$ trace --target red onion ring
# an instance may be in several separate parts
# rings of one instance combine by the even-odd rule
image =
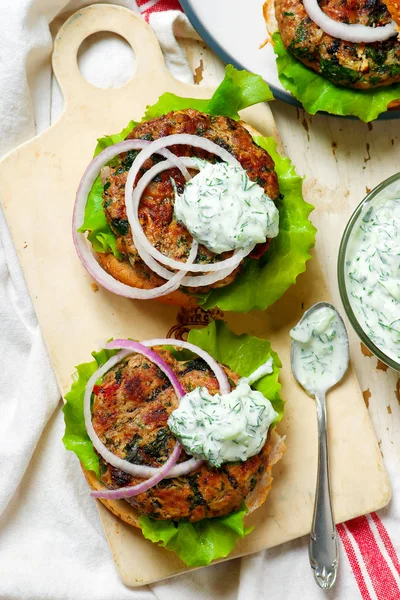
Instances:
[[[171,383],[178,398],[180,398],[186,393],[176,375],[168,365],[150,346],[147,342],[137,342],[133,340],[123,339],[116,339],[107,343],[104,347],[106,349],[119,349],[123,351],[129,350],[132,353],[138,353],[145,356],[160,368],[163,373],[167,376]]]
[[[213,269],[209,269],[210,265],[198,265],[199,269],[191,267],[191,271],[196,270],[207,271],[206,275],[192,276],[185,275],[180,284],[191,287],[199,287],[209,285],[226,277],[232,273],[237,267],[246,255],[250,253],[254,246],[246,250],[236,250],[230,259],[215,264]],[[141,258],[152,271],[167,280],[170,280],[175,274],[159,264],[148,251],[149,248],[154,251],[158,252],[150,243],[147,239],[144,233],[137,217],[131,227],[134,238],[136,248]],[[136,186],[133,196],[137,201],[137,208],[139,205],[140,199],[149,183],[160,173],[171,168],[173,166],[170,161],[166,160],[161,163],[156,164],[143,175]],[[197,168],[192,158],[182,157],[181,160],[186,167],[193,168]],[[179,262],[181,266],[179,270],[185,270],[185,263]],[[224,266],[228,260],[234,263],[229,266]],[[215,273],[207,273],[211,270],[215,271]]]
[[[106,272],[96,260],[89,248],[84,234],[77,231],[83,222],[87,199],[93,184],[101,168],[116,156],[123,152],[137,149],[142,150],[151,143],[144,140],[128,140],[105,149],[93,159],[85,171],[78,188],[73,214],[72,229],[73,240],[78,255],[82,263],[90,275],[103,287],[113,293],[133,299],[153,299],[172,292],[179,288],[186,272],[178,272],[168,281],[160,287],[149,290],[139,288],[135,288],[120,282]],[[170,152],[160,149],[159,153],[172,161],[182,172],[187,170],[178,158]],[[197,254],[198,244],[194,241],[186,265],[193,264]]]
[[[135,149],[142,150],[135,160],[129,173],[134,182],[141,166],[152,154],[159,153],[168,159],[168,166],[161,162],[148,171],[140,180],[134,194],[138,204],[145,188],[155,175],[164,170],[175,166],[180,169],[186,180],[191,178],[186,166],[195,167],[191,158],[179,158],[164,147],[170,144],[190,144],[195,142],[197,146],[215,154],[233,164],[239,165],[238,161],[227,151],[209,140],[186,134],[177,134],[151,142],[144,140],[128,140],[107,148],[91,161],[84,174],[78,188],[73,217],[73,239],[79,258],[90,275],[103,287],[113,293],[134,299],[150,299],[157,298],[175,291],[182,285],[193,287],[200,287],[209,285],[223,279],[232,273],[252,248],[247,251],[238,250],[228,260],[206,266],[193,264],[197,254],[198,244],[194,239],[188,260],[184,263],[165,257],[154,248],[147,239],[136,217],[136,227],[131,227],[139,254],[144,262],[156,273],[168,281],[162,285],[150,290],[133,287],[118,281],[103,269],[89,249],[85,235],[77,231],[83,221],[87,199],[91,188],[101,168],[120,153]],[[168,263],[173,267],[175,262],[176,274],[164,268],[153,259],[152,252],[162,257],[164,264]],[[189,271],[207,273],[197,276],[189,276],[185,273]],[[136,174],[132,172],[134,164]]]
[[[163,466],[158,469],[158,473],[148,479],[133,486],[124,487],[113,490],[104,489],[91,492],[91,496],[96,498],[115,499],[121,499],[133,497],[142,493],[153,487],[169,474],[171,470],[176,463],[180,455],[182,449],[179,443],[176,443],[174,448],[170,456]]]
[[[158,468],[141,465],[135,465],[111,453],[101,441],[94,430],[91,418],[91,396],[95,383],[109,370],[119,362],[134,352],[142,354],[146,356],[160,368],[167,376],[171,382],[178,397],[181,398],[185,392],[174,372],[170,368],[161,358],[158,354],[143,344],[130,340],[116,340],[106,345],[105,348],[125,348],[120,352],[111,358],[91,376],[87,383],[85,390],[84,403],[84,412],[86,429],[94,447],[101,456],[111,465],[133,476],[142,477],[146,479],[154,477],[158,475],[160,469],[165,466]],[[164,474],[162,478],[171,478],[185,475],[197,469],[204,461],[192,458],[188,460],[172,466],[171,470]]]
[[[241,166],[238,160],[230,153],[225,149],[204,137],[188,134],[174,134],[168,136],[162,137],[150,143],[147,149],[139,154],[134,161],[128,175],[129,185],[127,180],[127,189],[132,191],[138,174],[142,166],[148,158],[157,153],[160,154],[169,146],[176,145],[187,145],[202,149],[217,156],[229,164],[236,166]],[[171,153],[179,162],[183,157],[179,158],[175,155]],[[189,172],[185,177],[186,180],[190,179]]]
[[[231,390],[226,373],[214,358],[206,352],[197,346],[188,342],[184,341],[167,338],[160,338],[140,342],[142,345],[150,348],[158,346],[173,346],[186,349],[196,354],[203,359],[215,375],[219,385],[221,394],[228,394]],[[164,477],[169,478],[182,476],[199,468],[204,461],[198,459],[192,458],[187,461],[181,463],[174,466],[170,473]],[[123,349],[125,352],[132,348],[130,340],[117,339],[106,344],[105,348],[110,349]]]
[[[160,369],[169,379],[178,397],[181,398],[185,393],[175,374],[160,356],[146,346],[134,341],[123,340],[124,345],[130,348],[123,350],[111,358],[91,376],[86,385],[84,397],[84,415],[86,430],[95,450],[102,456],[107,463],[135,477],[140,477],[148,479],[159,474],[159,469],[143,466],[145,465],[135,465],[113,454],[103,443],[97,435],[92,424],[91,405],[91,397],[94,385],[106,372],[131,353],[134,352],[144,355],[157,365]],[[170,468],[174,467],[175,462]]]
[[[152,143],[136,157],[129,172],[125,187],[125,202],[128,220],[134,237],[150,256],[156,259],[161,263],[171,268],[179,271],[204,272],[204,265],[183,263],[165,256],[152,246],[143,231],[138,218],[138,210],[140,198],[146,186],[150,182],[149,175],[151,170],[142,177],[135,189],[133,189],[136,178],[143,163],[153,154],[170,145],[188,145],[198,147],[216,155],[232,165],[241,167],[240,163],[227,151],[209,140],[201,137],[187,134],[175,134],[158,139]],[[236,268],[239,263],[255,246],[246,250],[240,249],[231,257],[218,263],[211,264],[206,267],[207,272],[213,272],[232,267]],[[154,170],[152,177],[156,175]]]
[[[367,26],[360,24],[348,24],[337,21],[329,17],[320,7],[317,0],[303,0],[303,5],[311,20],[327,34],[331,36],[348,42],[359,43],[373,43],[387,40],[398,33],[396,25],[394,21],[382,27],[377,27]]]
[[[185,341],[166,338],[162,338],[158,339],[154,339],[141,342],[144,346],[151,347],[169,345],[187,349],[196,354],[203,359],[215,375],[219,385],[221,394],[228,394],[231,390],[226,373],[214,358],[202,349],[195,345]],[[117,345],[113,347],[114,341],[108,344],[107,347],[112,347],[121,348]],[[114,340],[117,342],[121,340]]]

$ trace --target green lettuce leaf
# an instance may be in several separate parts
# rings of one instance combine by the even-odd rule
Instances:
[[[213,95],[208,104],[206,112],[212,115],[222,115],[235,119],[239,119],[239,111],[258,103],[274,100],[273,95],[267,83],[258,75],[242,70],[235,69],[231,64],[226,67],[225,77]]]
[[[187,566],[196,567],[209,565],[214,560],[228,556],[235,546],[238,539],[243,537],[251,532],[253,528],[245,528],[244,520],[247,510],[244,505],[241,509],[225,517],[203,520],[193,524],[189,522],[158,521],[145,516],[140,516],[139,521],[144,537],[176,553]]]
[[[84,363],[77,366],[75,380],[71,387],[70,391],[65,395],[66,402],[63,408],[65,427],[65,433],[63,437],[63,442],[66,449],[74,452],[77,456],[86,470],[94,471],[99,479],[99,460],[86,430],[84,418],[84,395],[86,384],[95,371],[117,352],[116,350],[108,350],[102,349],[101,351],[92,353],[94,360],[88,363]]]
[[[182,98],[170,93],[164,93],[154,105],[148,107],[144,116],[144,121],[161,116],[173,110],[180,110],[191,108],[213,115],[222,115],[237,120],[239,119],[239,111],[258,103],[273,100],[273,95],[267,83],[258,75],[242,70],[238,70],[231,65],[227,65],[224,79],[214,93],[211,99],[204,99]]]
[[[92,244],[95,251],[101,253],[112,252],[118,259],[122,259],[122,255],[118,251],[116,247],[116,237],[114,233],[111,229],[107,221],[103,208],[103,186],[99,175],[96,179],[89,194],[85,209],[84,221],[78,231],[83,233],[88,232],[88,239]]]
[[[224,311],[245,312],[256,309],[264,310],[271,305],[295,282],[298,275],[305,271],[315,239],[316,229],[308,219],[313,207],[304,201],[302,194],[302,178],[297,175],[294,167],[289,159],[281,156],[276,149],[275,139],[259,136],[254,138],[256,143],[268,151],[275,163],[275,170],[278,177],[280,191],[284,198],[278,204],[280,216],[279,235],[272,240],[268,252],[259,260],[247,260],[243,271],[232,284],[224,288],[216,289],[199,298],[198,302],[206,310],[217,306]]]
[[[169,92],[166,92],[161,95],[157,102],[153,105],[147,107],[143,120],[144,121],[159,117],[171,111],[176,111],[190,108],[198,110],[202,112],[206,112],[209,101],[209,99],[202,99],[184,98]]]
[[[308,68],[292,55],[284,46],[280,35],[277,31],[273,36],[274,51],[277,57],[277,64],[279,79],[285,89],[291,92],[294,97],[300,102],[308,113],[312,115],[321,110],[335,115],[348,116],[355,116],[365,122],[369,122],[377,118],[381,113],[386,111],[390,102],[400,99],[400,84],[369,90],[363,90],[349,89],[337,86],[322,76]]]
[[[256,382],[253,387],[263,393],[265,397],[269,399],[279,416],[278,421],[282,419],[284,408],[284,403],[280,395],[281,386],[279,382],[279,377],[281,362],[277,354],[272,350],[270,342],[247,334],[235,335],[223,321],[212,321],[207,327],[199,329],[192,329],[189,334],[188,341],[198,346],[207,352],[219,362],[228,366],[234,371],[243,377],[248,376],[269,359],[273,357],[273,373],[265,376]]]
[[[106,148],[113,145],[124,141],[138,123],[132,120],[131,120],[126,127],[122,129],[120,133],[108,135],[97,139],[97,145],[95,149],[94,156],[96,156]]]
[[[103,186],[99,175],[96,179],[89,194],[85,209],[84,221],[78,231],[83,233],[88,232],[88,239],[92,244],[95,251],[101,253],[112,252],[117,258],[121,260],[122,256],[118,251],[116,247],[116,237],[108,223],[103,208]],[[98,139],[94,154],[95,157],[106,148],[124,140],[137,124],[131,120],[128,125],[119,134],[107,135]]]
[[[209,564],[213,560],[228,556],[238,540],[248,534],[252,529],[245,529],[244,518],[247,511],[244,507],[226,517],[203,520],[193,525],[187,522],[158,521],[142,515],[139,520],[143,534],[146,538],[176,552],[188,566],[201,566]],[[274,362],[274,371],[262,378],[253,386],[268,398],[279,415],[278,421],[283,417],[284,403],[280,395],[281,386],[278,380],[281,364],[278,355],[273,351],[269,342],[247,334],[235,335],[223,321],[212,321],[207,327],[190,331],[188,339],[192,343],[205,350],[220,362],[227,365],[241,376],[247,376],[272,357]],[[102,350],[91,354],[96,360],[76,366],[77,373],[75,380],[65,397],[66,403],[63,409],[66,429],[63,442],[67,450],[75,452],[85,469],[94,471],[99,478],[99,461],[85,428],[83,408],[84,393],[87,382],[97,368],[103,365],[116,351]],[[179,360],[186,360],[191,357],[177,352],[173,354]]]

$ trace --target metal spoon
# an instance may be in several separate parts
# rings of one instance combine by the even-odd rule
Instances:
[[[348,368],[349,356],[349,347],[348,338],[344,323],[340,315],[331,304],[324,302],[319,302],[305,312],[297,327],[304,323],[316,311],[324,307],[334,310],[338,336],[341,340],[341,347],[340,354],[342,358],[337,372],[330,373],[327,382],[320,377],[311,382],[303,383],[301,379],[299,361],[301,347],[306,347],[300,342],[293,340],[291,348],[291,366],[293,375],[308,394],[316,400],[318,428],[318,462],[316,492],[312,525],[309,546],[309,558],[317,584],[324,589],[332,588],[336,580],[339,558],[336,530],[333,516],[330,491],[326,415],[326,402],[325,397],[328,390],[340,381]],[[304,348],[302,357],[304,359]]]

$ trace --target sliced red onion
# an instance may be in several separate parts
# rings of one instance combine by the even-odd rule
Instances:
[[[242,259],[240,258],[237,265],[217,272],[194,276],[186,275],[181,281],[181,286],[192,287],[202,287],[207,286],[222,280],[230,275],[237,267],[240,263]],[[168,280],[171,280],[175,273],[170,271],[158,263],[154,258],[149,255],[139,243],[135,240],[135,245],[141,258],[153,272],[157,273],[161,277]],[[204,270],[207,271],[207,264],[204,265]]]
[[[137,352],[146,356],[160,368],[167,376],[171,382],[178,397],[181,398],[185,392],[175,374],[160,356],[147,346],[131,340],[116,340],[104,346],[107,348],[125,348],[120,352],[111,358],[91,376],[86,385],[84,399],[84,411],[85,425],[90,439],[94,447],[97,451],[104,459],[108,463],[124,472],[136,477],[141,477],[146,479],[154,477],[159,474],[159,470],[165,466],[158,468],[141,465],[135,465],[117,456],[108,450],[98,437],[92,425],[91,412],[91,396],[93,388],[97,381],[103,377],[105,373],[133,352]],[[197,469],[204,461],[192,458],[184,462],[172,466],[171,470],[162,477],[177,477],[185,475]]]
[[[144,162],[154,154],[161,154],[168,147],[174,145],[187,145],[202,149],[219,157],[224,161],[234,166],[241,166],[238,160],[230,153],[225,149],[204,137],[188,134],[173,134],[173,135],[162,137],[150,143],[147,149],[139,154],[134,161],[128,175],[128,179],[126,185],[126,189],[131,195],[138,174]],[[181,161],[183,157],[178,157],[172,153],[172,155],[176,160]],[[185,179],[191,179],[188,173]]]
[[[171,472],[179,457],[182,449],[179,443],[176,443],[174,448],[170,456],[163,466],[159,468],[157,474],[142,482],[133,486],[128,486],[113,490],[104,489],[91,492],[91,496],[96,498],[115,499],[121,499],[133,497],[142,493],[155,486],[156,485]]]
[[[207,273],[231,269],[227,274],[233,271],[245,256],[253,250],[254,244],[245,249],[238,249],[229,259],[208,265],[196,264],[191,265],[170,258],[158,251],[149,241],[145,235],[139,221],[138,212],[141,197],[145,189],[152,179],[162,171],[171,167],[166,162],[155,165],[142,176],[132,193],[132,189],[141,165],[141,160],[136,164],[142,155],[146,156],[157,142],[172,139],[171,144],[183,144],[196,145],[187,141],[187,137],[197,139],[215,146],[231,157],[229,164],[240,165],[236,159],[226,151],[208,140],[184,134],[178,134],[154,141],[145,151],[140,153],[133,163],[126,182],[125,191],[125,200],[127,216],[138,251],[143,261],[148,262],[148,257],[142,253],[144,249],[149,255],[168,267],[182,271],[201,272],[207,271]],[[182,163],[190,167],[195,166],[191,158],[181,157]],[[207,283],[190,281],[184,285],[206,285],[210,283],[209,277]],[[168,273],[162,276],[168,279]],[[177,141],[183,137],[185,141]],[[153,152],[158,152],[158,147]]]
[[[130,350],[130,352],[138,353],[145,356],[159,367],[162,372],[167,376],[171,383],[178,398],[180,398],[186,393],[172,369],[168,365],[154,350],[152,350],[147,342],[142,342],[140,343],[133,340],[123,339],[115,339],[105,345],[105,349],[111,349]]]
[[[183,348],[189,350],[203,359],[214,373],[217,379],[220,389],[220,394],[228,394],[231,390],[226,373],[214,358],[206,352],[197,346],[188,342],[184,341],[167,338],[161,338],[159,339],[155,339],[143,341],[142,344],[148,347],[163,346],[168,345]],[[115,342],[110,342],[109,347]],[[112,346],[118,348],[121,346]]]
[[[87,271],[101,286],[116,294],[134,299],[155,299],[178,289],[186,272],[175,273],[171,279],[161,286],[150,290],[132,287],[117,280],[105,271],[97,261],[90,250],[84,234],[77,231],[83,222],[87,199],[93,184],[103,166],[118,155],[129,150],[142,150],[151,143],[145,140],[128,140],[107,148],[91,161],[84,173],[78,188],[73,214],[72,231],[74,244],[79,257]],[[187,172],[186,168],[177,157],[170,152],[161,149],[158,153],[166,157],[179,168]],[[189,265],[194,262],[197,254],[198,244],[194,241],[186,264]]]
[[[140,199],[150,182],[160,173],[171,168],[173,166],[172,162],[166,160],[155,165],[144,174],[139,181],[134,191],[133,198],[135,205],[135,217],[131,225],[136,248],[141,258],[152,271],[167,280],[171,280],[174,275],[174,273],[165,268],[156,261],[151,254],[155,253],[163,257],[163,263],[172,260],[157,251],[151,244],[146,237],[141,226],[137,215]],[[206,275],[194,276],[185,276],[181,281],[181,285],[192,287],[199,287],[209,285],[223,279],[232,273],[237,267],[246,255],[249,254],[254,247],[254,245],[246,250],[236,250],[231,258],[212,265],[198,265],[191,266],[190,271],[206,271]],[[189,168],[198,168],[192,158],[182,157],[181,160],[184,165]],[[186,267],[188,263],[183,263],[179,261],[173,261],[180,265],[179,270],[187,271]],[[230,261],[230,266],[226,263]],[[209,271],[214,271],[214,273],[209,273]]]
[[[205,287],[215,283],[221,281],[230,275],[237,267],[243,258],[239,258],[237,264],[230,267],[221,271],[202,275],[198,276],[185,276],[181,283],[182,286],[189,287]]]
[[[137,149],[141,151],[135,160],[128,176],[134,182],[141,166],[149,157],[156,153],[164,156],[167,160],[154,166],[140,180],[136,190],[137,205],[146,186],[158,173],[174,166],[180,169],[186,180],[191,179],[187,167],[196,168],[194,162],[189,158],[176,156],[164,147],[171,144],[193,144],[219,156],[231,164],[239,165],[238,161],[227,151],[207,139],[186,134],[177,134],[151,142],[144,140],[128,140],[107,148],[91,161],[85,172],[78,189],[73,216],[73,239],[78,255],[89,274],[103,287],[113,293],[134,299],[154,299],[175,291],[182,285],[193,287],[200,287],[210,285],[225,278],[235,270],[242,260],[252,249],[236,251],[228,260],[206,266],[193,264],[197,254],[198,244],[194,239],[188,260],[184,263],[165,257],[154,248],[147,239],[141,227],[137,215],[135,221],[136,227],[131,227],[139,254],[151,270],[167,280],[165,284],[153,289],[134,288],[117,280],[104,270],[90,250],[84,234],[77,231],[83,221],[87,199],[91,188],[101,168],[120,153]],[[156,253],[167,265],[177,269],[176,274],[164,268],[154,260],[152,254]],[[185,275],[189,271],[204,273],[206,269],[206,273],[196,277]],[[132,171],[135,164],[135,172]]]
[[[303,5],[311,20],[327,34],[331,36],[348,42],[359,43],[373,43],[387,40],[398,33],[396,25],[394,21],[382,27],[377,27],[367,26],[360,24],[348,24],[337,21],[331,18],[321,9],[317,0],[303,0]]]
[[[190,458],[188,460],[175,465],[173,468],[164,478],[174,478],[186,475],[198,469],[204,462],[204,461],[200,459]]]
[[[84,401],[84,416],[86,429],[89,437],[95,449],[104,459],[109,464],[135,477],[150,478],[159,474],[159,469],[154,468],[141,465],[136,465],[115,455],[105,446],[96,433],[92,424],[91,405],[91,397],[94,385],[106,372],[134,351],[143,355],[156,364],[169,379],[178,397],[181,398],[185,393],[175,374],[160,356],[146,346],[134,341],[126,340],[118,340],[124,343],[126,348],[111,358],[91,376],[85,388]]]

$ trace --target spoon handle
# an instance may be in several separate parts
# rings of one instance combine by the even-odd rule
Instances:
[[[330,492],[327,438],[325,393],[315,394],[318,425],[318,463],[316,492],[313,519],[309,545],[309,557],[316,581],[321,588],[328,589],[334,585],[336,579],[339,557],[336,530],[333,517]]]

